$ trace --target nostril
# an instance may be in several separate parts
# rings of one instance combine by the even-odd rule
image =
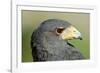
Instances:
[[[72,31],[75,32],[77,31]]]

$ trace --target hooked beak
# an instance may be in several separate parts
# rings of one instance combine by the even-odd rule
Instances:
[[[84,38],[80,37],[77,39],[84,40],[82,39]]]
[[[60,34],[60,35],[63,40],[67,40],[78,39],[82,40],[82,38],[81,34],[75,27],[71,26],[67,28]]]

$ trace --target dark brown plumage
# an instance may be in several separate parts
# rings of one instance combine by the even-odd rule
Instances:
[[[41,23],[41,25],[32,33],[32,36],[31,36],[31,48],[32,48],[32,56],[33,56],[33,61],[81,60],[81,59],[84,59],[84,56],[81,54],[77,48],[75,48],[75,46],[73,46],[72,44],[68,42],[68,40],[72,40],[72,39],[81,39],[81,37],[79,32],[77,32],[77,30],[71,27],[72,25],[68,22],[63,20],[59,20],[59,19],[50,19],[45,21]],[[66,31],[66,35],[69,35],[65,37],[65,35],[64,35]],[[69,30],[71,31],[69,32]],[[74,34],[72,35],[72,33]],[[70,36],[71,34],[72,36]],[[66,40],[64,40],[66,38]],[[71,30],[71,29],[73,29]],[[72,31],[73,30],[73,32]],[[70,29],[69,28],[70,28]],[[68,31],[67,31],[68,30]],[[75,31],[76,31],[76,32]]]

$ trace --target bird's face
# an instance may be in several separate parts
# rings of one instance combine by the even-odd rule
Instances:
[[[62,38],[63,40],[67,40],[78,39],[82,40],[82,38],[81,34],[74,26],[70,25],[70,26],[66,28],[62,27],[58,27],[56,30],[56,34]]]
[[[67,40],[78,39],[82,40],[82,37],[80,32],[72,25],[68,22],[63,20],[53,19],[49,19],[51,20],[48,20],[42,23],[42,29],[47,32],[48,30],[48,32],[52,32],[53,30],[53,34],[56,36],[58,36],[64,40]]]

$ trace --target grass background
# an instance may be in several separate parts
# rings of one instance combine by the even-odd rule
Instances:
[[[90,37],[89,39],[90,35],[90,31],[89,33],[90,27],[90,14],[88,13],[78,13],[72,12],[74,13],[70,12],[52,12],[40,11],[36,11],[22,10],[21,13],[22,17],[21,15],[22,27],[22,62],[32,62],[31,48],[30,43],[32,33],[34,30],[35,29],[40,25],[40,23],[44,21],[44,20],[51,19],[60,19],[65,20],[69,22],[77,28],[82,34],[83,40],[71,40],[70,42],[78,48],[85,57],[87,59],[91,58],[90,57]]]

